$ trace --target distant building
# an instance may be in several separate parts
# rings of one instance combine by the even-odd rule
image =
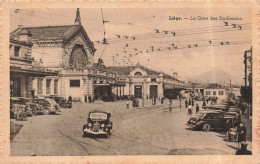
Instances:
[[[253,69],[252,64],[252,46],[251,49],[246,51],[245,50],[244,57],[244,63],[245,67],[244,72],[245,73],[244,78],[244,84],[245,82],[244,86],[241,87],[241,101],[248,102],[246,103],[252,104],[252,67]]]
[[[184,82],[179,80],[178,79],[174,77],[161,72],[155,71],[140,65],[140,64],[135,65],[137,66],[120,66],[106,67],[106,70],[111,73],[113,73],[117,75],[117,83],[121,82],[125,84],[125,86],[118,87],[114,87],[113,92],[115,94],[120,96],[125,95],[133,95],[138,98],[153,98],[151,97],[159,98],[164,97],[167,91],[169,92],[166,94],[175,94],[173,89],[182,88],[184,87]]]
[[[47,70],[43,67],[42,67],[35,63],[35,61],[31,54],[32,49],[31,51],[33,45],[31,41],[31,33],[28,31],[24,29],[17,36],[17,38],[11,38],[10,41],[9,51],[10,59],[10,96],[13,97],[23,97],[32,98],[32,97],[35,93],[32,86],[33,82],[34,79],[39,78],[43,78],[47,76],[53,76],[58,74],[59,73],[53,71]]]
[[[246,51],[245,51],[244,55],[244,59],[245,71],[244,69],[245,77],[244,75],[245,86],[249,86],[252,87],[252,46],[251,49]]]
[[[218,97],[218,99],[226,99],[227,97],[227,95],[226,88],[225,88],[218,84],[209,84],[209,85],[205,87],[204,92],[204,96],[211,97]]]

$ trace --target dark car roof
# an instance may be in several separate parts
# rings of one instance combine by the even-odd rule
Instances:
[[[17,97],[15,98],[22,99],[29,99],[31,98],[21,97]]]
[[[92,113],[99,113],[112,114],[110,112],[100,111],[93,111],[89,112],[89,114]]]
[[[222,113],[222,111],[218,110],[205,110],[203,111],[199,112],[201,113]]]

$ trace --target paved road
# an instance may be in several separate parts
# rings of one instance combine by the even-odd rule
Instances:
[[[225,133],[221,132],[205,132],[190,130],[185,124],[189,118],[185,109],[180,109],[178,100],[173,103],[175,107],[172,112],[169,111],[167,101],[164,105],[158,104],[154,106],[149,105],[150,102],[146,102],[146,107],[141,109],[137,108],[133,109],[125,109],[125,101],[117,101],[119,102],[109,103],[98,102],[94,104],[74,103],[72,109],[62,109],[62,112],[55,115],[51,115],[35,116],[23,122],[17,122],[13,120],[16,123],[23,124],[23,127],[11,143],[11,155],[19,155],[24,150],[29,150],[35,152],[37,156],[74,156],[97,155],[156,155],[173,154],[181,150],[181,154],[195,154],[199,152],[202,154],[234,154],[236,144],[224,141]],[[87,120],[88,112],[96,109],[103,109],[112,113],[113,129],[111,138],[86,138],[82,137],[82,126]]]

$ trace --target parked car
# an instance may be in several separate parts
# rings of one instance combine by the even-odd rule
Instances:
[[[45,114],[45,113],[42,106],[39,104],[31,102],[29,102],[25,104],[29,105],[33,113],[33,115],[40,115]]]
[[[48,98],[47,98],[53,105],[54,106],[56,111],[59,112],[60,112],[60,107],[58,103],[56,103],[56,101],[52,99]]]
[[[25,105],[15,104],[14,104],[11,110],[13,114],[15,119],[19,121],[23,121],[27,120],[28,109],[25,108]]]
[[[32,117],[34,115],[36,115],[36,111],[33,107],[33,110],[29,104],[31,100],[30,98],[22,97],[16,97],[20,100],[20,104],[23,105],[25,105],[25,107],[27,110],[27,116]]]
[[[45,98],[36,98],[32,101],[35,103],[37,103],[41,105],[42,106],[42,110],[43,110],[45,114],[54,113],[56,113],[56,109],[54,108],[56,108],[51,99]]]
[[[20,99],[12,97],[10,99],[10,118],[18,120],[22,120],[22,121],[27,119],[27,113],[28,107],[26,110],[25,105],[20,105]]]
[[[108,137],[110,137],[113,123],[110,121],[111,115],[109,112],[93,111],[91,112],[89,112],[87,123],[88,124],[83,125],[83,136],[87,136],[88,134],[97,135],[105,135]]]
[[[55,95],[51,95],[45,98],[49,98],[55,100],[56,103],[59,104],[60,107],[63,108],[72,108],[72,102],[71,101],[67,101],[66,98],[65,98],[61,96]]]
[[[187,125],[194,128],[195,129],[200,129],[204,131],[208,131],[212,129],[227,129],[233,127],[236,120],[234,116],[227,115],[226,116],[224,112],[220,111],[204,111],[193,117],[191,117],[187,123]]]

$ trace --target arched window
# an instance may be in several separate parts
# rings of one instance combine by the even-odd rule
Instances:
[[[141,72],[136,72],[135,75],[135,77],[142,77],[142,76]]]
[[[70,67],[77,69],[82,69],[86,68],[88,62],[87,55],[83,47],[82,46],[77,44],[78,45],[75,45],[73,49],[71,54],[69,63]]]

